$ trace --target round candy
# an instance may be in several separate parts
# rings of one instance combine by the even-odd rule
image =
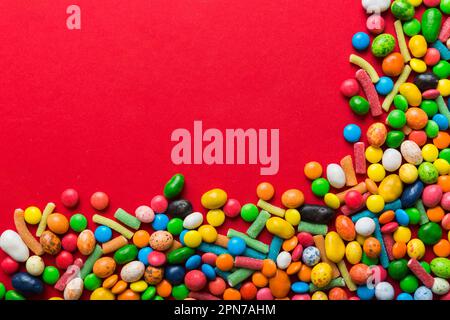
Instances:
[[[93,291],[101,286],[102,282],[102,280],[93,273],[91,273],[87,275],[84,280],[84,285],[85,289],[90,290],[88,291]]]
[[[358,32],[354,34],[352,38],[352,44],[355,49],[361,51],[367,49],[370,44],[370,38],[368,34],[364,32]]]
[[[433,294],[431,290],[424,286],[420,286],[414,293],[414,300],[432,300],[433,298]]]
[[[290,189],[285,191],[282,195],[281,200],[283,205],[288,208],[296,208],[300,206],[304,203],[304,196],[302,192],[300,190],[296,189]]]
[[[273,185],[268,182],[263,182],[257,185],[256,192],[258,197],[263,200],[268,201],[274,196],[275,190],[273,186]]]
[[[59,280],[60,276],[60,274],[57,268],[53,266],[46,266],[44,270],[42,276],[43,281],[47,284],[49,285],[53,285]]]
[[[403,57],[400,53],[396,52],[390,54],[383,59],[382,65],[382,69],[384,73],[388,76],[395,77],[399,75],[400,75],[403,70],[404,66],[404,61]]]
[[[187,272],[184,279],[185,284],[188,289],[192,291],[199,291],[203,289],[206,285],[207,283],[207,279],[205,275],[200,271],[198,270],[192,270],[188,272]]]
[[[223,208],[222,207],[223,211],[227,217],[231,217],[232,218],[236,217],[240,214],[241,210],[241,206],[238,200],[234,199],[228,199]]]
[[[166,210],[168,206],[168,202],[166,198],[162,195],[157,195],[153,197],[150,204],[151,209],[156,213],[164,213]]]
[[[79,213],[75,214],[70,218],[70,227],[76,232],[80,232],[86,229],[88,223],[87,219],[83,214]]]
[[[249,203],[242,206],[241,211],[241,216],[244,221],[249,222],[253,222],[257,217],[259,213],[259,211],[257,207],[253,204],[251,203]]]
[[[187,247],[194,248],[198,247],[202,242],[202,237],[200,233],[198,231],[194,230],[189,230],[184,236],[184,240],[183,238],[184,243]]]
[[[370,108],[369,103],[366,99],[360,96],[356,95],[349,100],[349,104],[353,112],[358,115],[364,115],[368,113]]]
[[[151,223],[154,219],[155,214],[154,213],[153,209],[147,206],[143,205],[141,206],[139,206],[135,211],[135,215],[138,220],[144,223]]]
[[[0,266],[4,273],[8,274],[9,275],[17,272],[18,271],[20,266],[19,263],[12,259],[12,258],[8,256],[4,258],[0,264]]]
[[[68,268],[69,266],[73,264],[74,260],[74,258],[72,254],[70,252],[66,251],[61,251],[56,257],[55,261],[57,267],[64,270]]]
[[[311,267],[317,264],[320,260],[320,252],[316,247],[310,246],[306,248],[303,250],[302,260],[307,266],[311,266]]]
[[[112,236],[112,229],[106,226],[100,226],[98,227],[97,227],[94,233],[95,238],[99,243],[103,243],[108,241],[111,240]]]
[[[69,228],[69,222],[67,218],[62,214],[58,213],[53,213],[48,216],[47,221],[47,225],[49,229],[53,232],[57,234],[63,234],[67,232]]]
[[[233,255],[238,256],[243,254],[247,247],[245,242],[243,239],[235,237],[232,237],[228,242],[228,243],[227,247],[230,254]]]
[[[71,188],[64,190],[61,195],[61,200],[62,204],[68,208],[73,208],[77,205],[79,201],[79,197],[78,192],[74,189]]]
[[[148,246],[147,247],[141,248],[138,252],[138,260],[144,264],[145,266],[149,265],[149,263],[148,258],[149,254],[154,250]]]
[[[39,223],[41,220],[42,214],[40,209],[34,206],[29,206],[31,207],[27,207],[24,212],[24,218],[27,223],[30,224],[34,225]]]
[[[304,173],[307,178],[311,180],[314,180],[320,178],[323,172],[323,170],[321,164],[315,161],[312,161],[305,164],[304,169]]]
[[[348,79],[344,81],[343,81],[341,85],[340,90],[343,95],[347,97],[351,97],[357,95],[359,91],[359,86],[358,82],[354,79]]]
[[[395,293],[393,286],[388,282],[379,282],[375,287],[375,295],[378,300],[393,300]]]
[[[394,86],[394,83],[391,78],[384,76],[382,78],[381,76],[379,80],[376,84],[375,87],[377,92],[381,95],[385,95],[389,94],[392,90]]]
[[[317,196],[322,197],[326,195],[329,191],[330,189],[330,185],[328,181],[326,179],[322,178],[318,178],[312,182],[311,188],[313,193]]]
[[[168,216],[165,214],[156,214],[153,222],[152,223],[152,227],[155,231],[166,230],[169,220]]]
[[[412,275],[408,275],[400,281],[400,287],[404,292],[409,293],[414,293],[418,287],[419,286],[419,282],[416,276]]]
[[[35,255],[30,257],[29,257],[26,262],[26,268],[27,272],[33,276],[39,276],[43,273],[45,266],[43,259],[39,256]]]
[[[225,219],[225,213],[220,209],[212,209],[214,210],[209,210],[207,214],[206,219],[209,224],[214,227],[218,227],[222,225],[224,223]]]
[[[343,133],[345,140],[351,143],[358,142],[361,136],[361,130],[359,126],[355,124],[350,124],[344,127]]]
[[[403,30],[406,35],[410,37],[412,37],[416,35],[420,32],[421,28],[421,23],[415,18],[408,21],[406,21],[403,25]]]
[[[93,193],[90,199],[90,203],[93,208],[99,211],[101,211],[107,208],[109,204],[109,198],[107,194],[103,192],[100,191]]]

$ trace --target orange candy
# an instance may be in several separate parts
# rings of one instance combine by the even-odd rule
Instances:
[[[339,235],[343,240],[348,241],[352,241],[355,239],[356,235],[355,226],[351,219],[348,217],[344,215],[340,215],[336,218],[335,222],[336,230]]]
[[[263,262],[263,266],[261,272],[265,277],[269,278],[275,276],[277,269],[276,263],[273,260],[269,259],[264,259]]]
[[[375,258],[379,256],[381,251],[381,245],[379,241],[375,238],[373,237],[369,237],[364,241],[363,248],[364,251],[369,258]]]
[[[232,269],[234,265],[234,261],[233,257],[229,254],[222,254],[218,256],[216,260],[216,266],[219,270],[224,271],[228,271]]]
[[[334,287],[336,288],[333,288],[329,291],[328,296],[329,300],[347,300],[348,298],[348,297],[344,289],[338,287]]]
[[[304,195],[300,190],[296,189],[290,189],[286,191],[285,191],[282,195],[281,201],[284,206],[288,208],[296,208],[300,206],[304,203]]]
[[[400,75],[403,70],[404,66],[404,61],[403,57],[400,53],[396,52],[390,54],[383,59],[382,66],[383,73],[387,75],[388,76],[395,77]]]
[[[440,131],[437,136],[433,139],[433,144],[439,149],[443,149],[447,148],[450,144],[450,136],[447,132],[443,131]]]
[[[444,216],[445,214],[444,210],[439,206],[436,207],[428,209],[426,213],[430,221],[435,222],[440,222]]]
[[[223,296],[223,300],[241,300],[241,294],[238,290],[231,288],[227,288],[224,292]]]
[[[256,191],[258,198],[263,199],[261,200],[269,201],[274,195],[275,191],[273,185],[267,182],[263,182],[259,184],[258,185]]]
[[[440,186],[444,193],[450,191],[450,176],[448,175],[439,176],[439,177],[437,182],[439,186]]]
[[[123,292],[117,297],[117,300],[140,300],[140,296],[139,294],[135,292],[130,289],[128,289]]]
[[[168,281],[164,279],[156,286],[156,290],[158,295],[164,298],[169,297],[172,291],[172,286]]]
[[[427,140],[427,136],[424,130],[414,130],[408,135],[408,139],[416,143],[420,147],[426,144]]]
[[[393,256],[395,259],[399,259],[403,258],[406,254],[407,250],[407,246],[405,243],[401,242],[395,242],[392,248],[392,252]]]
[[[368,266],[362,263],[358,263],[358,264],[352,266],[349,271],[349,274],[351,278],[355,284],[360,285],[366,284],[368,278],[371,273],[371,272]]]
[[[128,285],[125,281],[121,280],[120,280],[112,287],[111,292],[114,294],[120,294],[126,290]]]
[[[267,286],[268,282],[268,278],[264,276],[261,272],[255,272],[252,276],[252,281],[254,285],[261,288]]]
[[[300,270],[302,265],[303,264],[299,261],[295,262],[292,262],[287,269],[286,272],[288,275],[292,275],[298,273]]]
[[[107,278],[103,281],[102,286],[103,287],[107,289],[109,289],[113,287],[117,282],[118,280],[118,275],[114,274]]]
[[[293,237],[284,241],[282,245],[282,249],[289,252],[291,251],[297,246],[298,242],[298,238],[294,235]]]
[[[306,282],[310,282],[311,280],[311,268],[304,264],[302,264],[302,265],[298,274],[297,274],[300,281]]]
[[[441,239],[440,241],[433,246],[433,252],[439,257],[448,257],[450,254],[450,243],[449,241],[445,239]]]
[[[240,291],[241,297],[244,300],[252,300],[256,297],[257,291],[257,289],[255,285],[251,282],[245,282],[241,287],[239,291]]]
[[[139,230],[135,232],[133,236],[133,242],[138,248],[142,248],[148,246],[150,237],[150,235],[147,231],[143,230]]]
[[[69,222],[67,218],[62,214],[58,213],[53,213],[48,216],[47,221],[47,225],[50,230],[56,234],[63,234],[67,232],[69,228]]]
[[[320,177],[321,177],[322,173],[323,173],[323,169],[320,163],[316,162],[317,161],[313,161],[307,163],[304,168],[304,173],[307,178],[311,180],[314,180]]]
[[[390,210],[386,211],[379,216],[379,220],[380,224],[386,224],[394,220],[395,216],[395,212],[393,210]]]
[[[419,130],[425,127],[428,121],[428,117],[424,110],[421,109],[416,107],[410,107],[406,112],[407,125],[412,129],[417,130]]]

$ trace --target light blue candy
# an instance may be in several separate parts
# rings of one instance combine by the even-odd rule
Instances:
[[[358,142],[361,136],[361,130],[359,126],[355,124],[348,124],[348,125],[344,127],[343,134],[346,141],[352,143]]]
[[[291,285],[291,290],[295,293],[308,293],[309,291],[309,284],[305,282],[303,282],[299,281],[301,282],[296,282]]]
[[[356,292],[358,297],[362,300],[372,300],[375,295],[375,288],[368,288],[368,287],[364,285],[365,286],[360,286],[358,287]]]
[[[438,113],[433,116],[432,120],[437,123],[438,126],[440,131],[447,130],[449,127],[449,122],[447,118],[443,115]]]
[[[384,242],[380,227],[379,221],[377,217],[372,220],[375,222],[375,227],[374,234],[375,238],[379,241],[381,246],[381,250],[379,258],[382,266],[386,269],[387,269],[390,263],[386,248]]]
[[[370,38],[368,34],[364,32],[358,32],[354,34],[352,38],[352,45],[356,50],[361,51],[367,49],[370,43]]]
[[[269,247],[268,259],[275,261],[281,249],[282,245],[282,243],[285,241],[281,238],[276,236],[274,236]]]
[[[200,255],[194,255],[190,257],[189,257],[185,264],[186,269],[193,270],[199,268],[201,264],[202,260]]]
[[[185,246],[184,239],[184,238],[186,234],[189,230],[185,229],[180,233],[179,238],[179,240],[182,245]]]
[[[431,300],[433,299],[433,295],[432,291],[428,288],[424,286],[419,286],[421,287],[417,288],[414,294],[414,300]]]
[[[241,255],[244,253],[247,248],[246,242],[242,239],[237,237],[232,237],[228,242],[227,248],[230,254],[236,256]]]
[[[143,247],[145,248],[141,248],[138,253],[138,260],[144,264],[146,266],[150,265],[149,264],[148,260],[148,256],[153,250],[152,248],[148,247]]]
[[[211,253],[213,253],[217,255],[229,253],[227,249],[224,248],[217,245],[212,244],[203,242],[197,249],[202,252]]]
[[[441,60],[449,60],[450,58],[450,51],[442,42],[438,40],[431,46],[436,49],[440,52],[440,56]]]
[[[409,216],[403,209],[397,209],[395,212],[395,218],[398,223],[403,226],[407,226],[408,225],[410,221]]]
[[[201,270],[205,275],[208,280],[214,280],[216,278],[216,274],[214,269],[211,265],[207,264],[203,264],[201,267]]]
[[[102,226],[97,227],[94,233],[95,239],[100,243],[104,243],[112,239],[112,232],[111,228],[102,225]]]
[[[414,300],[413,296],[411,294],[403,292],[404,293],[401,293],[397,296],[396,300],[400,300],[404,301],[409,300],[407,301],[411,300]]]
[[[157,231],[166,230],[168,222],[169,222],[169,217],[165,214],[156,214],[153,223],[152,221],[152,226],[155,231]]]
[[[393,80],[391,78],[384,76],[382,77],[380,77],[379,81],[376,83],[375,87],[377,92],[381,95],[386,95],[390,93],[393,90],[394,84]]]
[[[248,257],[256,259],[262,260],[268,257],[264,254],[251,248],[246,248],[242,255]]]

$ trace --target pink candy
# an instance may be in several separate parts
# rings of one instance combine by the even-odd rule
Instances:
[[[204,253],[202,256],[202,262],[206,264],[208,264],[212,266],[215,266],[215,263],[217,259],[217,255],[213,253]]]
[[[166,198],[165,197],[161,195],[158,195],[152,198],[150,206],[154,212],[159,213],[164,213],[166,210],[168,206],[168,202]]]
[[[263,288],[259,290],[258,291],[256,297],[257,300],[273,300],[274,298],[269,288],[265,287],[267,288]]]
[[[430,208],[432,208],[438,205],[441,200],[443,193],[441,187],[438,185],[429,185],[424,188],[422,195],[422,200],[424,205]]]
[[[367,29],[373,34],[379,34],[383,32],[385,27],[385,22],[384,18],[379,15],[372,15],[367,18],[366,25]]]
[[[300,244],[298,244],[294,249],[292,253],[292,261],[297,262],[295,261],[299,261],[302,256],[303,252],[303,246]]]
[[[348,79],[342,82],[340,89],[341,93],[346,97],[352,97],[358,94],[359,92],[359,86],[358,82],[354,79]]]
[[[441,201],[441,206],[444,210],[449,211],[450,209],[450,192],[447,192],[442,196]]]
[[[75,252],[77,249],[77,240],[78,238],[76,234],[72,233],[68,233],[62,238],[61,242],[63,249],[69,252]]]
[[[69,188],[62,192],[61,197],[61,201],[64,206],[68,208],[72,208],[76,206],[78,204],[79,200],[79,196],[77,191],[71,188]]]
[[[390,222],[381,227],[381,232],[384,233],[391,233],[395,232],[398,228],[398,226],[399,226],[397,222]]]
[[[135,211],[135,215],[137,219],[144,223],[151,223],[154,219],[155,215],[153,209],[147,206],[143,205],[141,206],[139,206]],[[156,206],[159,208],[161,207]]]
[[[240,214],[241,208],[241,206],[238,200],[234,199],[228,199],[223,208],[223,210],[226,216],[231,218],[236,217]]]
[[[299,244],[306,248],[306,247],[314,245],[314,241],[313,236],[309,233],[305,232],[301,232],[297,234],[297,237]]]
[[[152,251],[148,256],[148,262],[151,266],[158,267],[164,265],[166,262],[166,255],[162,252],[156,251]]]

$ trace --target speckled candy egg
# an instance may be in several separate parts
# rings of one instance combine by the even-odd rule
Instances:
[[[40,239],[40,244],[42,245],[44,252],[45,252],[51,255],[55,255],[59,253],[61,249],[61,242],[58,236],[56,236],[53,232],[49,231],[44,231],[41,236]]]
[[[164,269],[151,266],[149,266],[145,269],[144,276],[145,281],[151,285],[156,285],[162,281],[164,274]]]
[[[151,247],[155,250],[162,251],[164,251],[168,249],[172,246],[173,242],[173,237],[169,232],[165,231],[155,231],[150,237],[149,243]]]
[[[414,296],[414,300],[431,300],[433,299],[433,295],[431,290],[428,288],[424,286],[421,286],[415,291]]]
[[[431,262],[430,264],[431,270],[436,276],[443,278],[450,278],[450,259],[446,258],[441,257],[437,258],[434,258]]]
[[[79,300],[83,292],[84,284],[83,279],[82,279],[78,277],[71,280],[66,286],[64,290],[64,300]]]
[[[368,278],[371,274],[371,272],[368,266],[362,263],[358,263],[351,267],[349,271],[350,276],[354,283],[358,285],[362,285],[366,284]]]
[[[43,273],[45,266],[43,259],[40,256],[34,255],[30,257],[29,257],[26,262],[26,268],[27,272],[33,276],[39,276]]]
[[[395,39],[392,35],[385,33],[380,35],[379,35],[373,40],[371,49],[373,54],[377,57],[384,57],[388,55],[388,54],[392,52],[395,46]]]
[[[383,145],[386,139],[387,135],[387,131],[386,127],[383,123],[379,122],[373,124],[368,128],[367,133],[367,138],[370,145],[374,147],[379,147]]]
[[[145,266],[142,262],[138,261],[132,261],[125,265],[122,269],[120,275],[122,279],[126,282],[134,282],[139,280],[144,274],[145,270]]]
[[[102,257],[95,262],[93,268],[93,273],[100,278],[106,278],[113,274],[115,270],[116,266],[116,263],[114,259],[110,257]]]
[[[449,292],[450,288],[450,285],[448,281],[444,279],[440,278],[434,278],[434,281],[433,285],[431,289],[434,294],[439,295],[443,295]]]
[[[331,266],[327,263],[322,262],[317,264],[312,268],[311,275],[311,280],[313,284],[319,288],[322,288],[329,284],[332,278],[332,270]]]
[[[143,206],[139,206],[135,211],[135,215],[138,220],[144,223],[149,223],[153,222],[155,215],[154,211],[149,206],[141,205]]]
[[[316,247],[310,246],[306,248],[303,250],[302,260],[305,264],[309,266],[313,266],[317,264],[320,260],[320,252]]]
[[[337,217],[335,222],[336,230],[339,235],[343,240],[347,241],[351,241],[355,239],[356,235],[355,226],[351,219],[345,215],[341,215]]]
[[[95,247],[96,243],[95,237],[93,232],[90,230],[86,229],[79,234],[77,241],[77,247],[81,254],[86,255],[90,255],[93,251]]]
[[[379,282],[375,287],[375,295],[378,301],[379,300],[393,300],[395,293],[393,286],[388,282]]]
[[[402,155],[405,160],[406,161],[414,165],[418,165],[422,163],[423,159],[422,152],[419,146],[414,141],[410,140],[406,140],[401,144],[400,149]]]

